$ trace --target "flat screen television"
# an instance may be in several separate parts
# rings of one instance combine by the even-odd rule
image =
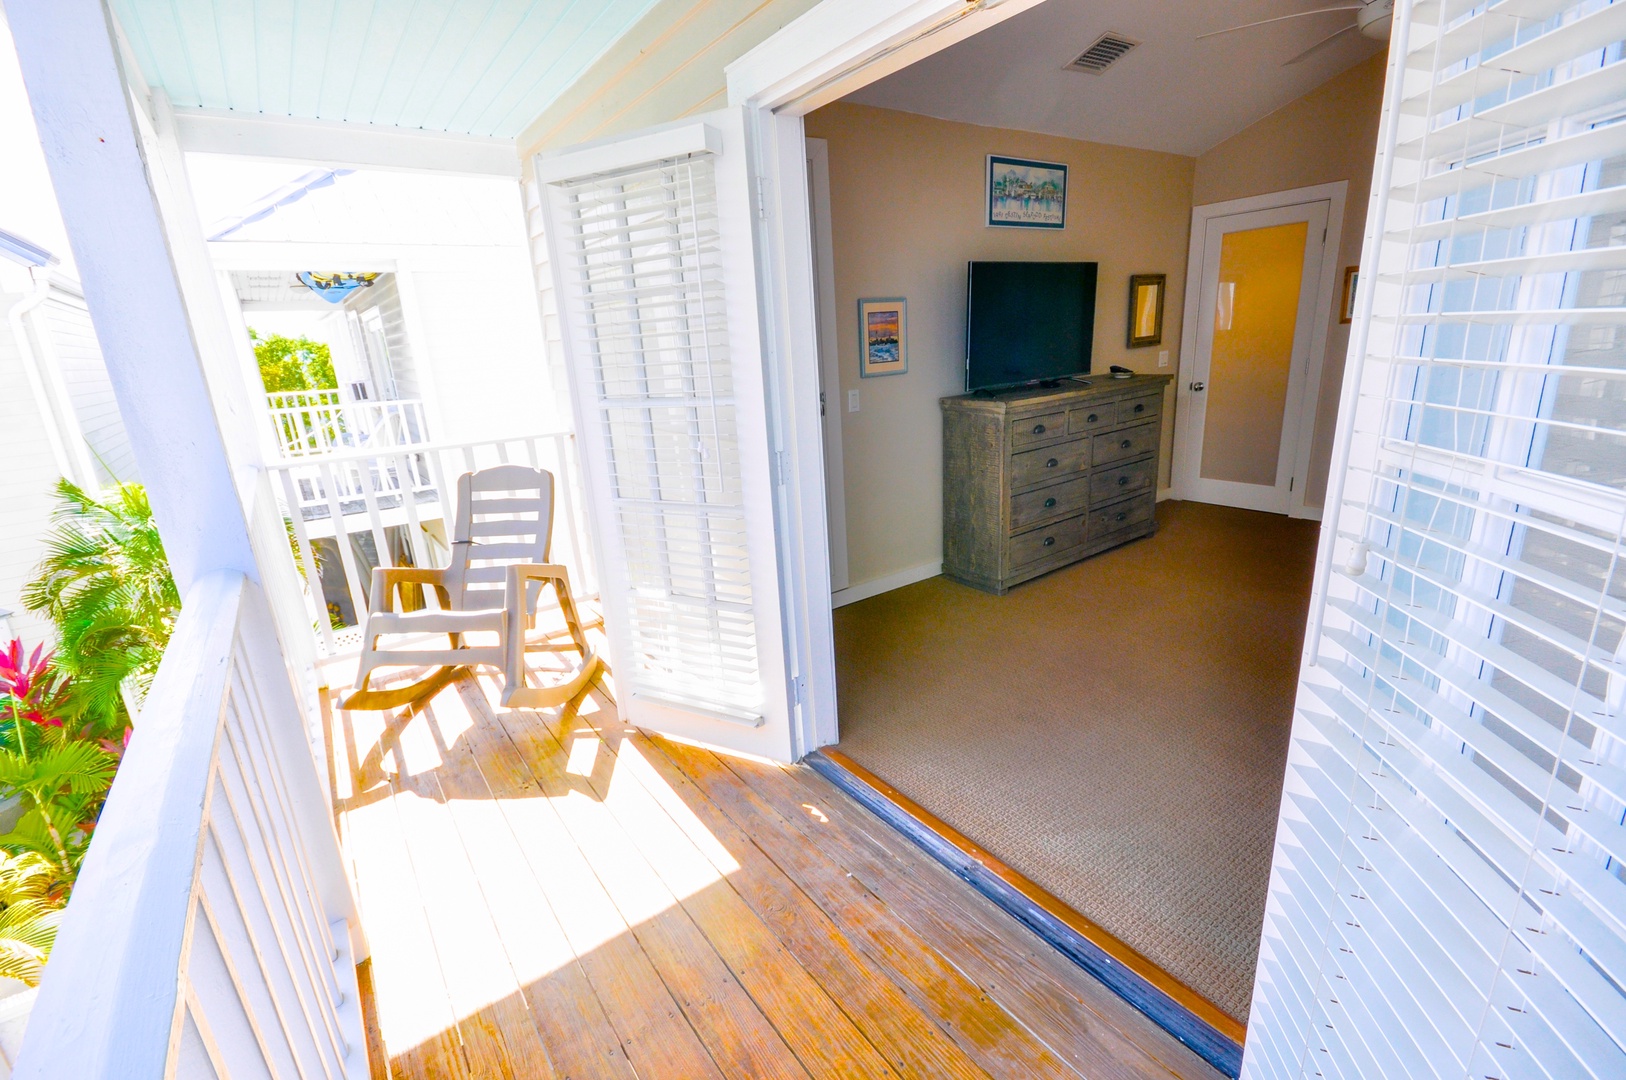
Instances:
[[[967,392],[1044,382],[1090,372],[1098,264],[1094,262],[971,262],[968,267],[966,385]]]

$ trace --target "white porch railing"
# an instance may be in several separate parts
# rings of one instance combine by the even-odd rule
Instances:
[[[351,937],[355,912],[309,738],[261,590],[238,573],[217,573],[192,587],[100,821],[43,979],[14,1074],[21,1080],[291,1076],[362,1080],[369,1075]]]
[[[268,393],[267,398],[282,458],[287,459],[330,454],[350,449],[408,446],[430,441],[422,400],[413,399],[343,402],[339,390],[311,390]]]
[[[353,451],[269,465],[295,535],[295,546],[304,568],[310,615],[328,657],[352,643],[338,640],[327,616],[329,596],[312,555],[315,541],[333,537],[343,573],[344,591],[358,617],[367,610],[368,576],[358,561],[350,537],[369,534],[380,566],[397,565],[385,529],[405,525],[412,565],[435,568],[446,564],[444,523],[453,517],[457,477],[463,472],[500,464],[521,463],[550,470],[556,479],[553,559],[570,569],[577,598],[596,597],[598,586],[585,527],[573,433],[566,430],[521,437],[479,442],[425,444],[389,452]]]

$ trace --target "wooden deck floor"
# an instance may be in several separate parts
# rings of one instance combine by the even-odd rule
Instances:
[[[374,1075],[400,1078],[1007,1077],[1215,1077],[1219,1074],[814,772],[727,757],[626,729],[617,722],[601,687],[574,708],[551,712],[499,710],[486,681],[467,678],[444,691],[417,716],[337,712],[331,730],[338,817],[370,944],[377,1027],[373,1034]]]

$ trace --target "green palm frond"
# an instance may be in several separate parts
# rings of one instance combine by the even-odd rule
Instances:
[[[75,717],[99,735],[117,736],[130,722],[122,689],[129,687],[139,701],[157,668],[179,612],[180,600],[144,487],[123,483],[100,497],[64,480],[58,482],[52,529],[45,541],[45,555],[21,596],[26,607],[45,613],[58,631],[57,667],[72,679]]]

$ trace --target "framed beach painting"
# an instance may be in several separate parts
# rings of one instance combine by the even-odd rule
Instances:
[[[859,300],[860,362],[860,375],[865,378],[878,376],[902,374],[907,371],[907,338],[906,301],[901,298]]]
[[[1067,166],[1063,164],[989,155],[987,159],[987,226],[1062,230],[1065,226]]]

